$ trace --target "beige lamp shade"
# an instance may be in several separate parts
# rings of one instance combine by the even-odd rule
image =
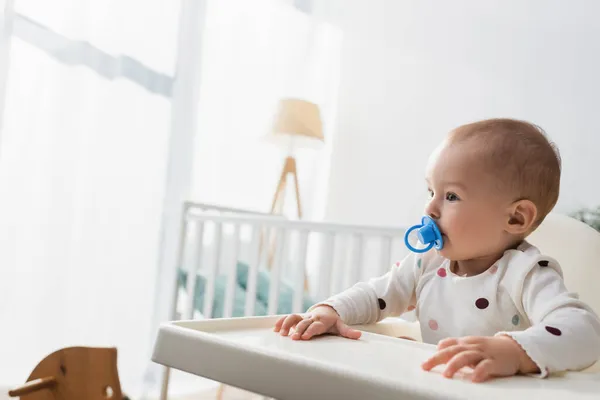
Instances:
[[[280,100],[277,113],[273,124],[273,128],[269,138],[270,141],[292,148],[305,147],[311,148],[321,145],[324,140],[320,111],[317,105],[308,101],[294,98],[285,98]]]

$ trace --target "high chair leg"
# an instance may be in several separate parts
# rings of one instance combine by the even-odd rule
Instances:
[[[222,400],[223,396],[224,389],[225,385],[223,383],[219,383],[219,384],[216,395],[215,399],[218,400]]]
[[[166,366],[163,370],[163,376],[161,388],[160,400],[167,400],[168,396],[169,383],[170,377],[170,368]]]

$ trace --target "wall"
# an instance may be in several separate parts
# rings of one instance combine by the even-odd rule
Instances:
[[[313,2],[315,14],[339,26],[344,35],[340,97],[336,143],[334,147],[326,219],[346,222],[385,225],[412,224],[421,213],[425,197],[424,170],[428,155],[448,130],[467,121],[492,117],[512,117],[530,120],[543,127],[560,148],[563,158],[563,189],[556,209],[565,213],[577,207],[600,204],[600,156],[600,134],[596,108],[600,102],[600,24],[596,16],[600,14],[600,2],[548,0],[440,1],[331,0]]]
[[[333,135],[339,79],[341,39],[339,29],[321,21],[313,21],[310,15],[295,8],[288,1],[266,0],[249,2],[245,0],[216,0],[209,3],[205,35],[198,116],[199,126],[195,149],[195,158],[192,199],[201,202],[266,212],[270,210],[273,196],[289,149],[273,146],[266,137],[271,130],[278,99],[286,97],[297,97],[316,103],[320,108],[326,142],[317,152],[302,148],[294,152],[298,165],[298,175],[303,215],[310,219],[322,219],[325,212],[325,199]],[[290,217],[296,216],[296,198],[290,178],[286,192],[284,214]]]

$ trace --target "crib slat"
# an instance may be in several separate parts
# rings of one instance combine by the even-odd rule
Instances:
[[[289,230],[277,229],[276,232],[276,246],[275,261],[270,270],[270,282],[268,302],[268,314],[273,315],[277,314],[279,299],[280,277],[287,251],[287,246],[290,234]]]
[[[331,293],[334,294],[341,292],[346,288],[346,283],[348,272],[347,268],[348,262],[348,253],[347,249],[350,247],[351,241],[351,237],[348,235],[334,233],[334,243],[338,243],[334,247],[333,263],[331,267],[332,271],[331,272],[332,276],[331,281]]]
[[[209,271],[207,271],[203,314],[205,318],[212,318],[212,313],[214,301],[215,289],[215,282],[217,277],[217,273],[220,260],[221,247],[222,225],[220,222],[215,223],[214,236],[214,251],[215,257]]]
[[[380,265],[381,271],[380,271],[382,275],[386,273],[390,270],[391,262],[391,246],[392,238],[388,236],[385,236],[381,238],[382,243],[381,248],[381,259]]]
[[[237,263],[239,254],[240,234],[238,224],[234,224],[232,236],[233,240],[232,257],[231,263],[225,267],[227,280],[226,285],[223,316],[226,318],[232,317],[233,311],[237,273]]]
[[[292,313],[300,313],[304,311],[303,308],[304,283],[306,278],[306,260],[308,245],[308,231],[298,231],[299,237],[297,261],[293,264],[294,272],[294,291],[292,309]]]
[[[360,267],[362,262],[364,242],[364,236],[359,234],[354,234],[352,242],[352,253],[351,258],[350,269],[346,283],[346,288],[360,281]]]
[[[198,221],[197,238],[196,244],[197,248],[193,253],[191,265],[187,273],[186,296],[186,305],[183,316],[184,319],[192,319],[194,314],[195,296],[197,277],[198,270],[200,269],[202,261],[203,240],[204,232],[204,227],[205,223],[202,221]]]
[[[334,244],[335,246],[334,235],[330,233],[323,233],[323,243],[321,255],[321,263],[319,267],[319,283],[318,296],[319,300],[324,300],[331,295],[331,278],[333,266]]]
[[[261,242],[261,235],[262,225],[252,225],[252,231],[251,254],[248,267],[248,273],[246,289],[245,312],[245,316],[254,316],[255,310],[258,271],[260,263],[261,249],[260,250]]]

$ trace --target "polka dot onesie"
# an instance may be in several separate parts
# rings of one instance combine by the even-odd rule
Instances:
[[[446,337],[509,335],[521,346],[538,366],[542,378],[550,372],[582,369],[594,363],[600,356],[600,321],[591,309],[565,288],[560,267],[556,261],[541,254],[538,249],[525,241],[518,249],[506,251],[501,259],[486,271],[476,276],[464,277],[453,274],[450,270],[450,261],[433,251],[421,255],[411,254],[401,262],[396,263],[387,274],[364,283],[360,283],[322,303],[332,306],[347,324],[373,323],[389,316],[398,316],[404,312],[416,309],[424,342],[435,344]]]

